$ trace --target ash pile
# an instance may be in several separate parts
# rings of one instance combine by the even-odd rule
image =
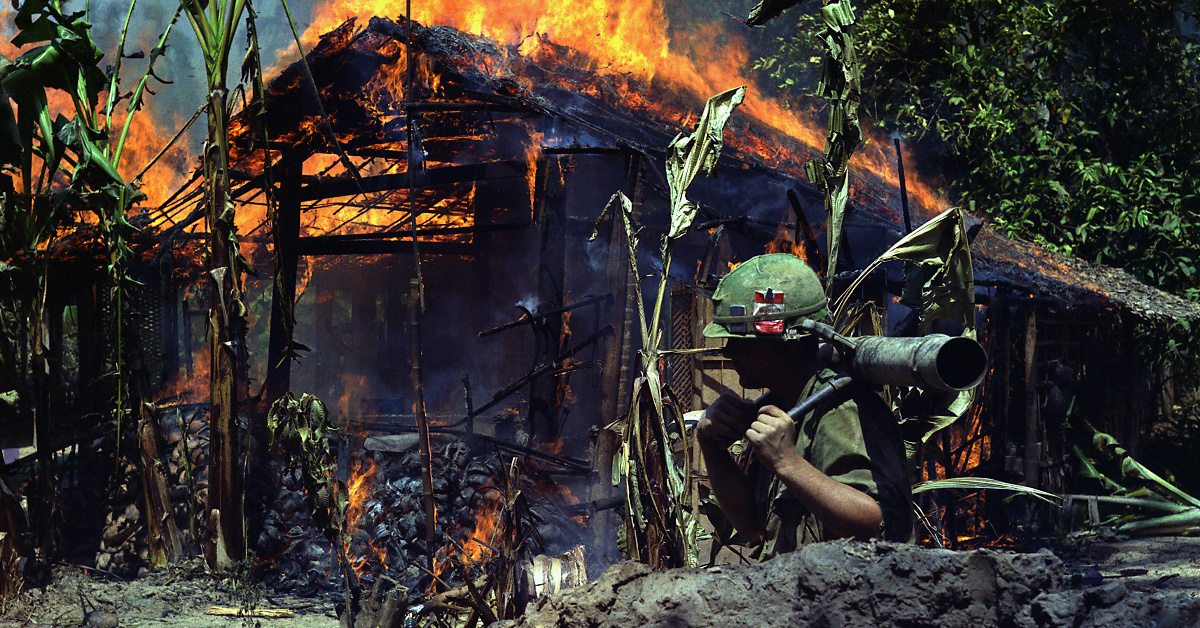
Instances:
[[[502,553],[518,550],[530,554],[562,554],[582,543],[591,543],[586,527],[594,508],[575,504],[570,491],[553,480],[557,470],[533,457],[508,454],[493,439],[467,434],[455,436],[435,435],[431,438],[430,461],[435,518],[432,548],[427,538],[426,511],[422,478],[423,463],[416,433],[367,437],[360,448],[346,446],[339,455],[350,496],[346,511],[348,545],[346,549],[351,591],[365,591],[384,586],[410,596],[461,585],[466,579],[487,576]],[[328,594],[338,599],[346,589],[336,548],[321,534],[308,509],[298,471],[283,472],[280,496],[267,515],[257,540],[261,582],[276,591],[305,596]],[[503,541],[507,527],[520,531],[518,544]],[[518,495],[524,507],[509,511],[505,503]],[[345,449],[357,450],[357,457],[345,455]]]

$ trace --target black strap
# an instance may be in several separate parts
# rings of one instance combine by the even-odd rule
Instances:
[[[755,314],[736,316],[714,316],[713,321],[715,323],[724,325],[732,323],[745,323],[780,320],[814,313],[825,307],[827,303],[827,299],[823,298],[821,301],[809,307],[784,311],[762,312]]]

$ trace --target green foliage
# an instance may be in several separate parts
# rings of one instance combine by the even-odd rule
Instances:
[[[0,260],[25,258],[27,280],[19,293],[0,290],[0,310],[9,311],[22,299],[26,304],[45,301],[32,296],[36,290],[47,291],[44,263],[37,273],[32,262],[45,254],[44,244],[55,236],[60,226],[73,220],[71,212],[85,209],[94,212],[107,253],[108,295],[113,312],[123,313],[125,292],[132,283],[126,271],[136,256],[128,244],[137,230],[126,215],[143,196],[137,182],[126,182],[118,170],[122,143],[171,26],[166,29],[126,110],[125,125],[114,148],[111,128],[116,106],[121,100],[118,85],[128,19],[122,33],[116,68],[100,69],[103,55],[90,36],[91,25],[82,13],[64,13],[58,0],[27,0],[19,5],[13,22],[19,31],[12,41],[15,46],[31,46],[29,50],[0,67],[0,136],[18,139],[18,151],[8,152],[1,165],[19,165],[19,187],[11,177],[2,186],[22,194],[4,208],[6,227],[0,239]],[[128,411],[129,388],[123,315],[117,315],[112,332],[117,347],[115,403],[119,425]],[[58,90],[70,97],[72,117],[53,115],[48,90]],[[32,307],[22,323],[35,338],[44,312]],[[32,368],[34,381],[45,369],[38,366],[42,346],[34,342]],[[17,104],[17,116],[12,115],[12,103]],[[8,345],[17,335],[9,335]]]
[[[348,500],[347,488],[336,479],[336,456],[328,436],[337,429],[329,420],[326,406],[315,396],[305,393],[298,402],[290,392],[274,402],[268,413],[267,421],[272,440],[272,448],[280,446],[285,464],[290,470],[299,467],[307,501],[316,523],[321,526],[326,536],[331,540],[339,539],[344,529],[343,523]]]
[[[1080,439],[1081,445],[1074,447],[1079,482],[1093,494],[1068,496],[1069,500],[1086,500],[1119,508],[1101,522],[1121,534],[1168,534],[1191,533],[1200,530],[1200,500],[1180,487],[1172,475],[1165,472],[1156,472],[1133,458],[1113,436],[1099,431],[1084,421],[1076,419],[1073,423],[1078,423],[1091,437]]]
[[[261,628],[262,622],[254,618],[254,613],[259,607],[265,597],[266,589],[265,585],[256,578],[255,557],[252,555],[237,563],[231,575],[231,594],[237,604],[243,628]]]
[[[1200,240],[1200,195],[1194,182],[1200,170],[1200,105],[1195,78],[1200,67],[1200,47],[1184,25],[1194,25],[1194,3],[1146,3],[1129,0],[979,2],[964,0],[879,0],[864,8],[859,19],[864,105],[883,125],[907,134],[923,156],[939,155],[934,164],[957,202],[975,201],[1002,230],[1077,257],[1126,268],[1146,282],[1200,301],[1194,243]],[[778,50],[757,65],[787,97],[804,99],[794,78],[809,70],[817,51],[804,15],[794,34],[779,42]]]

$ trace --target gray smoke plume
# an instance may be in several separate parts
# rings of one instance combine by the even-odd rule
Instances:
[[[162,129],[174,129],[189,118],[204,102],[207,89],[203,59],[198,46],[195,33],[185,16],[181,16],[168,37],[165,55],[155,63],[155,74],[171,84],[151,83],[149,87],[155,94],[146,96],[146,101],[155,113]],[[104,63],[114,67],[122,28],[129,15],[129,28],[125,40],[125,56],[141,52],[147,57],[170,22],[179,4],[178,0],[66,0],[63,11],[87,11],[93,38],[105,55]],[[264,70],[270,78],[270,69],[284,66],[298,59],[295,43],[281,0],[259,0],[254,7]],[[240,80],[240,66],[248,48],[245,21],[238,28],[233,49],[230,55],[229,87],[232,91]],[[132,90],[144,72],[148,60],[127,58],[122,61],[121,86],[122,91]],[[303,34],[308,25],[313,8],[311,1],[289,2],[298,33]],[[197,147],[204,134],[204,124],[196,124],[191,130]]]

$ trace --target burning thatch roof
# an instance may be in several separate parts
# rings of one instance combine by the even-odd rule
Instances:
[[[530,53],[452,29],[373,17],[366,28],[356,29],[353,19],[325,36],[307,58],[320,99],[315,99],[304,64],[292,64],[268,88],[266,130],[273,146],[308,156],[321,153],[336,155],[330,136],[335,137],[344,156],[321,177],[308,177],[305,198],[334,197],[364,191],[413,188],[413,196],[391,201],[391,211],[455,213],[454,190],[446,184],[492,177],[533,177],[532,163],[543,150],[638,153],[660,165],[663,148],[677,132],[689,129],[706,96],[657,80],[642,82],[628,75],[597,71],[585,54],[540,39]],[[1200,306],[1143,284],[1123,271],[1060,256],[1027,242],[1008,240],[983,225],[972,245],[978,283],[998,287],[1009,296],[1045,298],[1062,307],[1094,310],[1117,309],[1148,320],[1200,319]],[[754,204],[771,203],[777,216],[786,188],[797,188],[814,225],[824,221],[819,196],[804,180],[803,163],[819,155],[819,150],[747,116],[734,116],[727,130],[723,177],[742,177],[740,192],[697,196],[712,220],[760,211]],[[859,266],[882,251],[904,233],[899,196],[890,180],[886,159],[875,159],[882,164],[857,171],[847,229]],[[261,172],[261,158],[250,152],[244,127],[234,131],[242,140],[239,168],[254,174]],[[344,154],[381,160],[354,182]],[[914,199],[914,222],[919,224],[939,211],[930,200]],[[405,221],[395,217],[379,230],[386,232]],[[390,205],[378,199],[368,205]]]

